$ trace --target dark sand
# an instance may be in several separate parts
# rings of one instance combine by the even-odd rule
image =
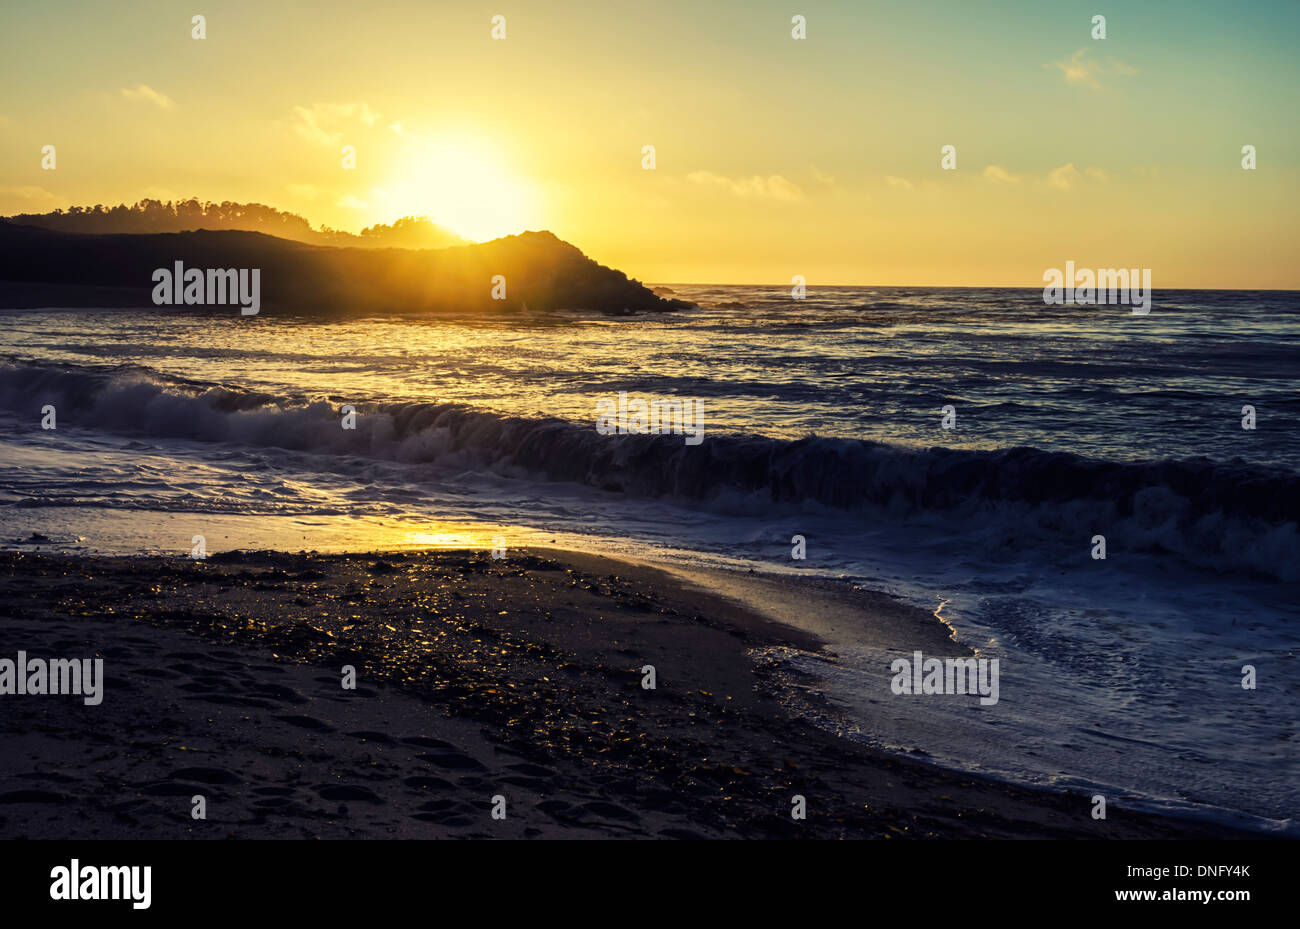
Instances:
[[[821,648],[811,632],[771,621],[740,603],[742,587],[780,612],[783,603],[838,616],[853,610],[876,621],[867,639],[906,623],[909,641],[946,642],[943,624],[874,596],[800,582],[692,572],[686,580],[649,567],[571,553],[537,551],[494,561],[486,553],[430,552],[372,555],[231,553],[195,560],[0,553],[0,657],[104,657],[104,703],[88,707],[76,696],[0,696],[0,838],[241,837],[1068,837],[1154,838],[1238,836],[1225,828],[1135,813],[1111,805],[1107,821],[1093,821],[1088,797],[1015,788],[879,753],[799,720],[786,702],[816,700],[809,685],[778,670],[777,650]],[[807,797],[808,819],[791,820],[791,797]],[[658,689],[642,689],[640,668],[656,667]],[[207,798],[207,820],[189,816],[194,795]],[[340,669],[357,668],[357,689],[342,689]],[[495,794],[506,797],[506,819],[490,816]]]

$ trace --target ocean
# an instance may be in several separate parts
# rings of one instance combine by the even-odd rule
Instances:
[[[996,778],[1102,794],[1115,806],[1172,810],[1292,834],[1300,790],[1297,732],[1300,548],[1300,293],[1163,290],[1147,317],[1120,306],[1047,306],[1036,289],[814,288],[797,302],[786,287],[665,285],[699,309],[629,318],[542,314],[485,321],[372,318],[333,322],[227,312],[188,316],[167,309],[6,311],[0,314],[0,545],[38,551],[189,555],[194,534],[212,551],[256,545],[321,551],[375,545],[551,543],[668,562],[829,576],[894,595],[942,618],[975,653],[1001,661],[1000,702],[907,699],[889,694],[891,654],[832,644],[832,654],[791,652],[784,662],[821,680],[833,711],[818,721],[884,748]],[[699,401],[705,440],[692,446],[679,435],[598,435],[597,403],[627,396]],[[355,429],[341,428],[344,404],[356,411]],[[792,559],[795,535],[805,538],[806,559]],[[1255,687],[1242,688],[1245,665],[1255,668]]]

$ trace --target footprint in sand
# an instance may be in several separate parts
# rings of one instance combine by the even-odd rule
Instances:
[[[26,789],[0,793],[0,804],[13,803],[61,803],[71,799],[65,795],[49,791]]]
[[[615,804],[604,801],[592,801],[583,805],[583,809],[598,816],[610,819],[616,819],[631,822],[640,822],[640,815]]]
[[[253,788],[252,792],[260,795],[273,796],[287,796],[295,793],[295,789],[290,787],[276,786],[264,786]]]
[[[241,778],[231,771],[217,767],[191,767],[177,770],[172,772],[169,777],[176,780],[191,780],[206,784],[236,784],[241,783]]]
[[[225,694],[199,693],[185,698],[218,705],[235,706],[248,708],[265,709],[272,709],[273,705],[264,701],[251,698],[230,696]]]
[[[292,799],[288,797],[268,797],[259,800],[253,801],[252,806],[262,809],[275,809],[288,806],[292,803]]]
[[[53,781],[59,783],[75,783],[78,779],[74,777],[55,772],[47,772],[33,771],[14,775],[16,779],[26,780],[49,781]]]
[[[473,824],[474,820],[455,809],[438,812],[421,812],[412,814],[411,818],[422,821],[434,823],[442,826],[455,827],[467,826]]]
[[[308,700],[292,688],[276,685],[256,685],[248,689],[247,693],[286,703],[301,704],[308,702]]]
[[[294,715],[277,715],[274,718],[282,722],[302,728],[320,732],[331,732],[335,731],[333,727],[321,721],[308,716]]]
[[[529,790],[540,792],[545,791],[550,785],[549,780],[520,776],[504,776],[495,779],[497,783],[506,784]]]
[[[457,751],[457,747],[452,744],[442,740],[425,737],[408,737],[401,740],[403,743],[423,747],[447,751]]]
[[[335,802],[361,801],[382,805],[385,801],[368,789],[364,787],[352,785],[331,785],[317,788],[317,794],[324,799]]]
[[[418,807],[420,811],[441,813],[464,806],[460,802],[448,799],[443,799],[425,802]]]
[[[460,753],[451,752],[440,754],[422,754],[415,756],[417,760],[423,761],[443,769],[462,770],[485,770],[484,766],[479,762],[471,757]]]
[[[198,784],[173,781],[156,781],[139,787],[140,792],[149,796],[181,796],[190,797],[197,793],[202,793],[205,788]]]

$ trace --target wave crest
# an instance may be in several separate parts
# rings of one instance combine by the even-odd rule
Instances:
[[[341,430],[338,405],[323,398],[286,397],[171,378],[128,366],[94,368],[23,364],[0,365],[0,406],[36,418],[43,404],[55,404],[60,422],[121,434],[301,451],[325,456],[366,457],[418,466],[421,480],[453,471],[480,470],[514,477],[572,482],[644,498],[670,498],[715,506],[810,505],[851,513],[884,525],[938,516],[953,527],[998,526],[1003,545],[1024,548],[1043,536],[1067,538],[1081,551],[1094,531],[1106,534],[1111,550],[1173,551],[1199,566],[1300,580],[1300,475],[1280,469],[1204,459],[1114,462],[1025,447],[989,451],[941,448],[912,448],[865,440],[813,437],[791,441],[752,435],[708,434],[701,446],[685,446],[681,436],[600,436],[591,425],[502,415],[451,403],[358,403],[356,430]]]

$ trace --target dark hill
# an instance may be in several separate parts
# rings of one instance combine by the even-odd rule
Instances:
[[[533,311],[571,310],[616,314],[667,311],[688,305],[680,301],[663,299],[619,271],[602,266],[549,232],[529,232],[481,244],[427,250],[313,246],[255,232],[202,230],[182,233],[94,235],[58,232],[0,220],[0,304],[12,307],[73,306],[151,306],[154,269],[171,269],[178,260],[188,269],[260,269],[262,310],[339,315],[402,313],[427,314],[516,312],[524,303]],[[500,274],[506,278],[506,300],[492,300],[493,277]]]

